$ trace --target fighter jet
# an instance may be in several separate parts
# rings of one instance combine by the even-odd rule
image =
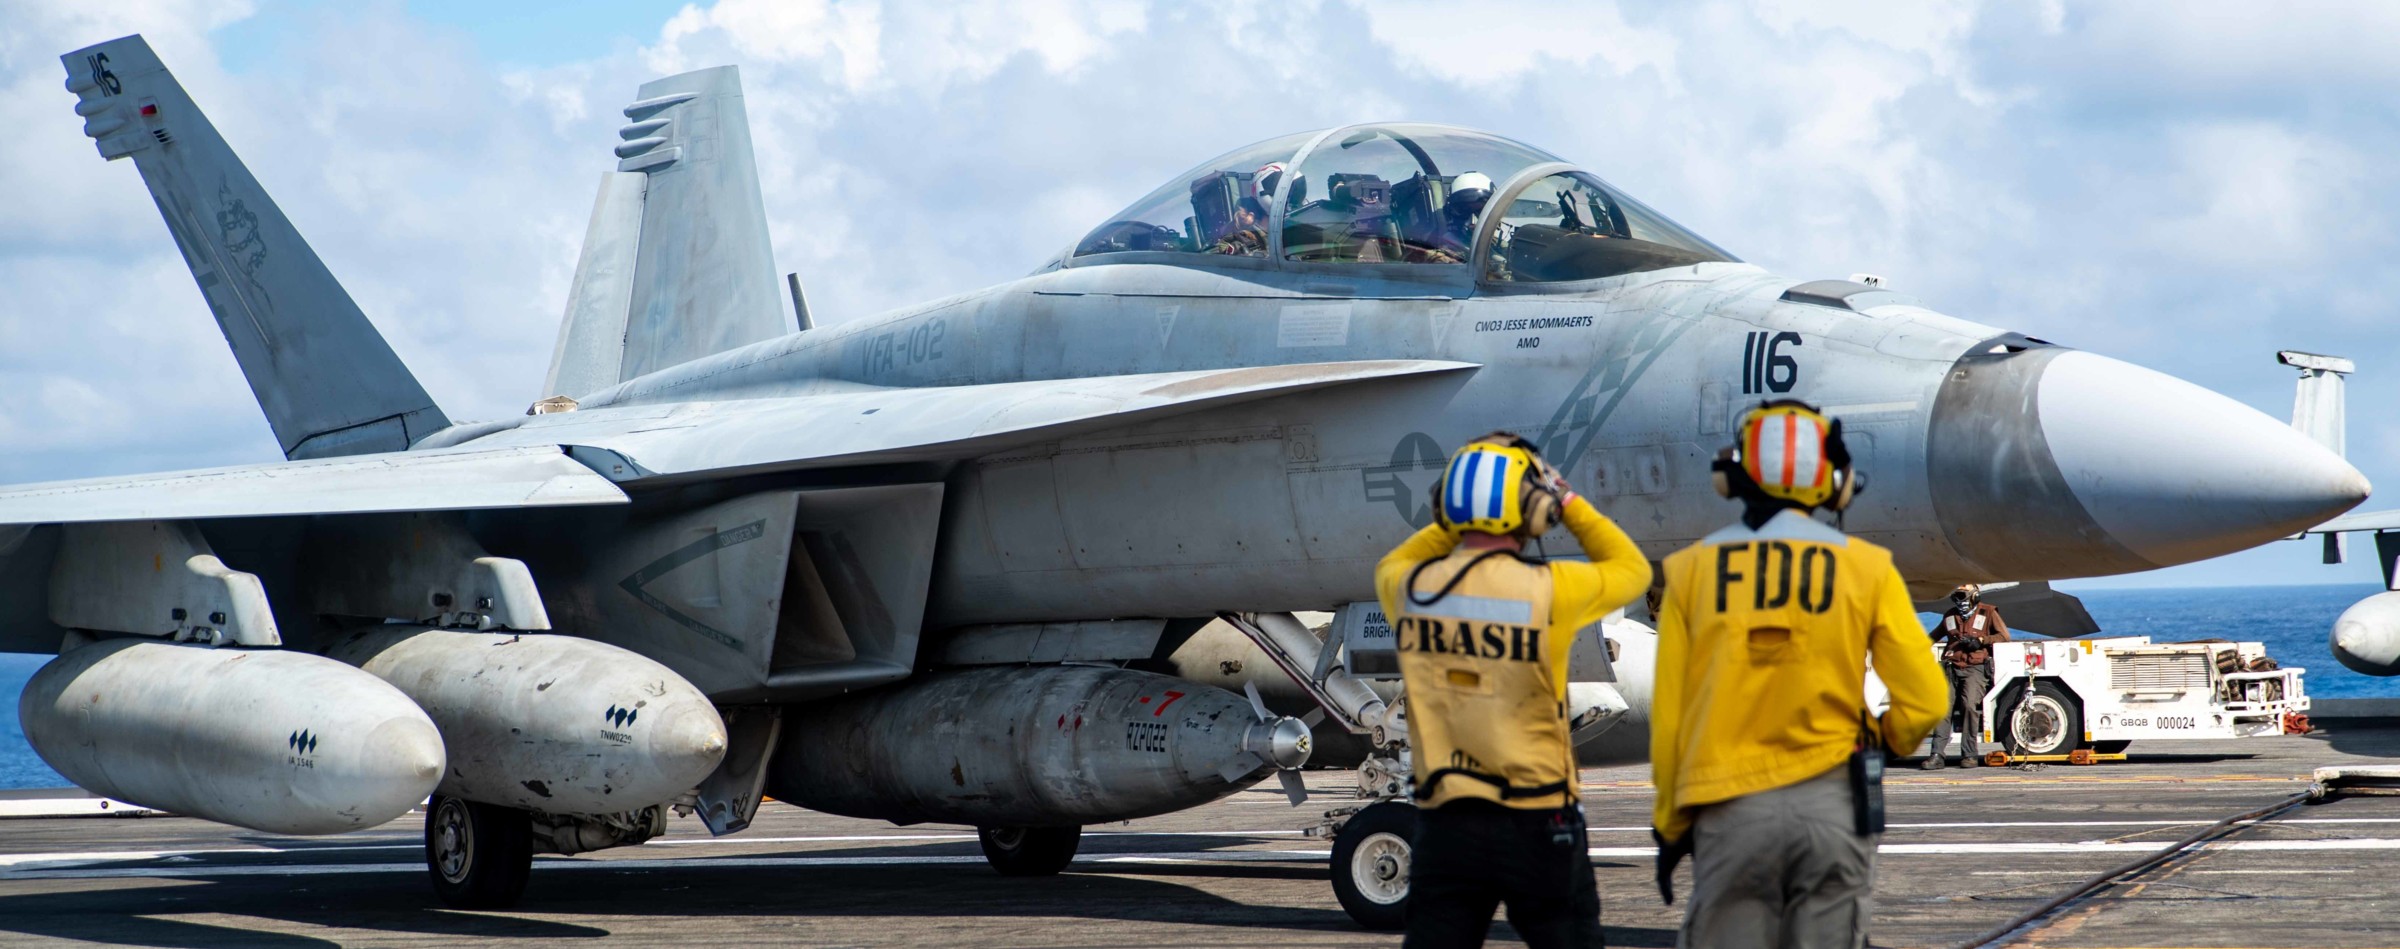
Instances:
[[[2324,564],[2342,564],[2348,557],[2348,534],[2370,534],[2385,586],[2384,590],[2350,606],[2334,622],[2328,640],[2328,651],[2344,666],[2361,674],[2386,677],[2400,674],[2400,510],[2347,513],[2305,531],[2321,537]],[[2346,378],[2358,368],[2352,360],[2343,357],[2285,350],[2276,354],[2279,363],[2299,370],[2292,426],[2336,454],[2346,454]]]
[[[1870,485],[1845,527],[1890,548],[1924,593],[1965,581],[2074,578],[2190,562],[2292,534],[2366,497],[2360,473],[2274,419],[2168,375],[1932,310],[1865,281],[1788,279],[1750,265],[1570,161],[1493,134],[1428,124],[1376,123],[1296,133],[1233,149],[1167,181],[1015,281],[882,314],[806,322],[782,305],[736,69],[705,69],[642,85],[604,170],[544,392],[523,417],[455,422],[438,407],[140,37],[67,53],[68,88],[102,157],[133,160],[287,456],[277,463],[0,488],[0,649],[59,654],[28,686],[22,720],[41,756],[78,784],[124,800],[263,830],[314,834],[382,824],[431,794],[425,851],[436,890],[460,906],[514,901],[536,850],[569,853],[646,841],[681,807],[725,833],[745,825],[760,796],[866,818],[971,824],[1003,873],[1053,873],[1073,856],[1079,826],[1167,812],[1219,798],[1307,760],[1306,729],[1242,695],[1159,672],[1177,644],[1220,615],[1294,644],[1291,614],[1370,601],[1370,564],[1429,519],[1429,484],[1451,448],[1494,428],[1519,431],[1657,557],[1728,520],[1706,468],[1742,410],[1767,399],[1808,399],[1842,420]]]

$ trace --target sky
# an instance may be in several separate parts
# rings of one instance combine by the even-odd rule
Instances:
[[[1486,128],[1568,157],[1746,260],[1800,280],[1873,272],[1936,309],[2160,369],[2288,418],[2294,377],[2272,354],[2290,348],[2352,357],[2350,455],[2374,481],[2400,487],[2400,417],[2371,411],[2400,401],[2391,301],[2400,291],[2400,182],[2386,157],[2400,152],[2399,5],[2368,3],[1723,3],[1038,0],[1002,5],[802,0],[302,3],[291,0],[0,1],[0,287],[0,484],[276,460],[276,445],[129,162],[102,162],[80,132],[58,55],[103,39],[142,32],[452,418],[513,416],[539,393],[594,190],[636,85],[664,74],[732,62],[742,69],[778,266],[801,274],[816,319],[833,323],[1021,276],[1117,209],[1205,157],[1283,132],[1397,118]],[[2370,556],[2325,568],[2313,543],[2293,543],[2085,586],[2373,582]]]

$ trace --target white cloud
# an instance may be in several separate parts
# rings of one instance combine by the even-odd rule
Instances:
[[[0,481],[63,477],[273,457],[272,441],[130,167],[100,162],[78,130],[56,56],[80,45],[141,29],[454,418],[514,413],[536,395],[597,176],[636,86],[667,71],[740,63],[779,263],[801,272],[820,320],[842,320],[1019,276],[1118,208],[1204,156],[1287,131],[1401,117],[1493,129],[1570,157],[1744,257],[1799,279],[1879,271],[1936,307],[2161,367],[2281,414],[2291,382],[2267,357],[2278,346],[2358,356],[2357,403],[2400,402],[2387,325],[2400,289],[2400,182],[2375,170],[2400,144],[2388,107],[2400,91],[2400,61],[2385,49],[2400,16],[2392,5],[2114,4],[1461,4],[1240,0],[1203,4],[1049,0],[1029,5],[738,0],[693,4],[627,30],[635,43],[550,67],[506,70],[397,6],[318,9],[288,24],[276,66],[226,73],[207,30],[250,14],[246,2],[12,5],[0,47],[0,164],[17,187],[0,211],[0,277],[12,291],[0,318]],[[2400,485],[2400,430],[2361,411],[2352,443],[2370,474]]]
[[[1635,28],[1627,23],[1616,3],[1544,0],[1507,7],[1431,0],[1384,0],[1355,3],[1368,18],[1373,38],[1397,54],[1403,66],[1444,80],[1475,86],[1505,86],[1563,68],[1595,67],[1617,77],[1646,67],[1673,82],[1677,40],[1667,32]]]
[[[2350,244],[2382,219],[2350,213],[2366,195],[2362,186],[2369,163],[2339,141],[2294,132],[2275,122],[2244,121],[2174,129],[2167,138],[2175,164],[2161,171],[2162,185],[2185,202],[2146,228],[2161,251],[2178,259],[2220,266],[2266,265],[2286,268],[2309,265]]]

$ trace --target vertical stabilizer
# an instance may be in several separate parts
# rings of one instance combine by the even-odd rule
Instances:
[[[647,175],[612,171],[603,173],[573,281],[544,392],[551,396],[583,396],[621,382],[626,350],[628,317],[635,274],[635,257],[640,237]]]
[[[781,302],[738,73],[734,66],[724,66],[668,77],[641,86],[638,100],[623,110],[630,122],[620,130],[617,171],[646,176],[619,372],[610,384],[794,331]]]
[[[2355,371],[2355,364],[2347,358],[2290,351],[2278,352],[2278,361],[2300,371],[2292,422],[2294,428],[2339,455],[2346,455],[2346,397],[2344,389],[2345,377]]]
[[[2346,404],[2345,377],[2355,371],[2355,364],[2346,358],[2293,351],[2279,351],[2277,361],[2300,370],[2291,424],[2295,429],[2338,455],[2346,456]],[[2323,534],[2323,563],[2340,564],[2346,561],[2346,534],[2338,531]]]
[[[106,159],[132,157],[287,457],[308,458],[401,450],[449,421],[139,35],[104,42],[61,57],[86,131]]]

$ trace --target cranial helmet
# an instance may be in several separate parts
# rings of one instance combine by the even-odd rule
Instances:
[[[1842,438],[1840,421],[1828,419],[1814,407],[1794,399],[1762,403],[1743,415],[1736,444],[1722,452],[1711,470],[1719,495],[1734,498],[1747,488],[1769,497],[1806,508],[1827,507],[1838,512],[1847,508],[1861,486]]]
[[[1433,494],[1434,518],[1454,535],[1467,531],[1531,537],[1545,533],[1555,524],[1560,500],[1552,485],[1555,475],[1532,443],[1510,432],[1495,432],[1468,443],[1453,454]]]
[[[1448,206],[1469,210],[1480,210],[1490,197],[1494,185],[1489,176],[1479,172],[1466,172],[1456,176],[1450,183]]]

